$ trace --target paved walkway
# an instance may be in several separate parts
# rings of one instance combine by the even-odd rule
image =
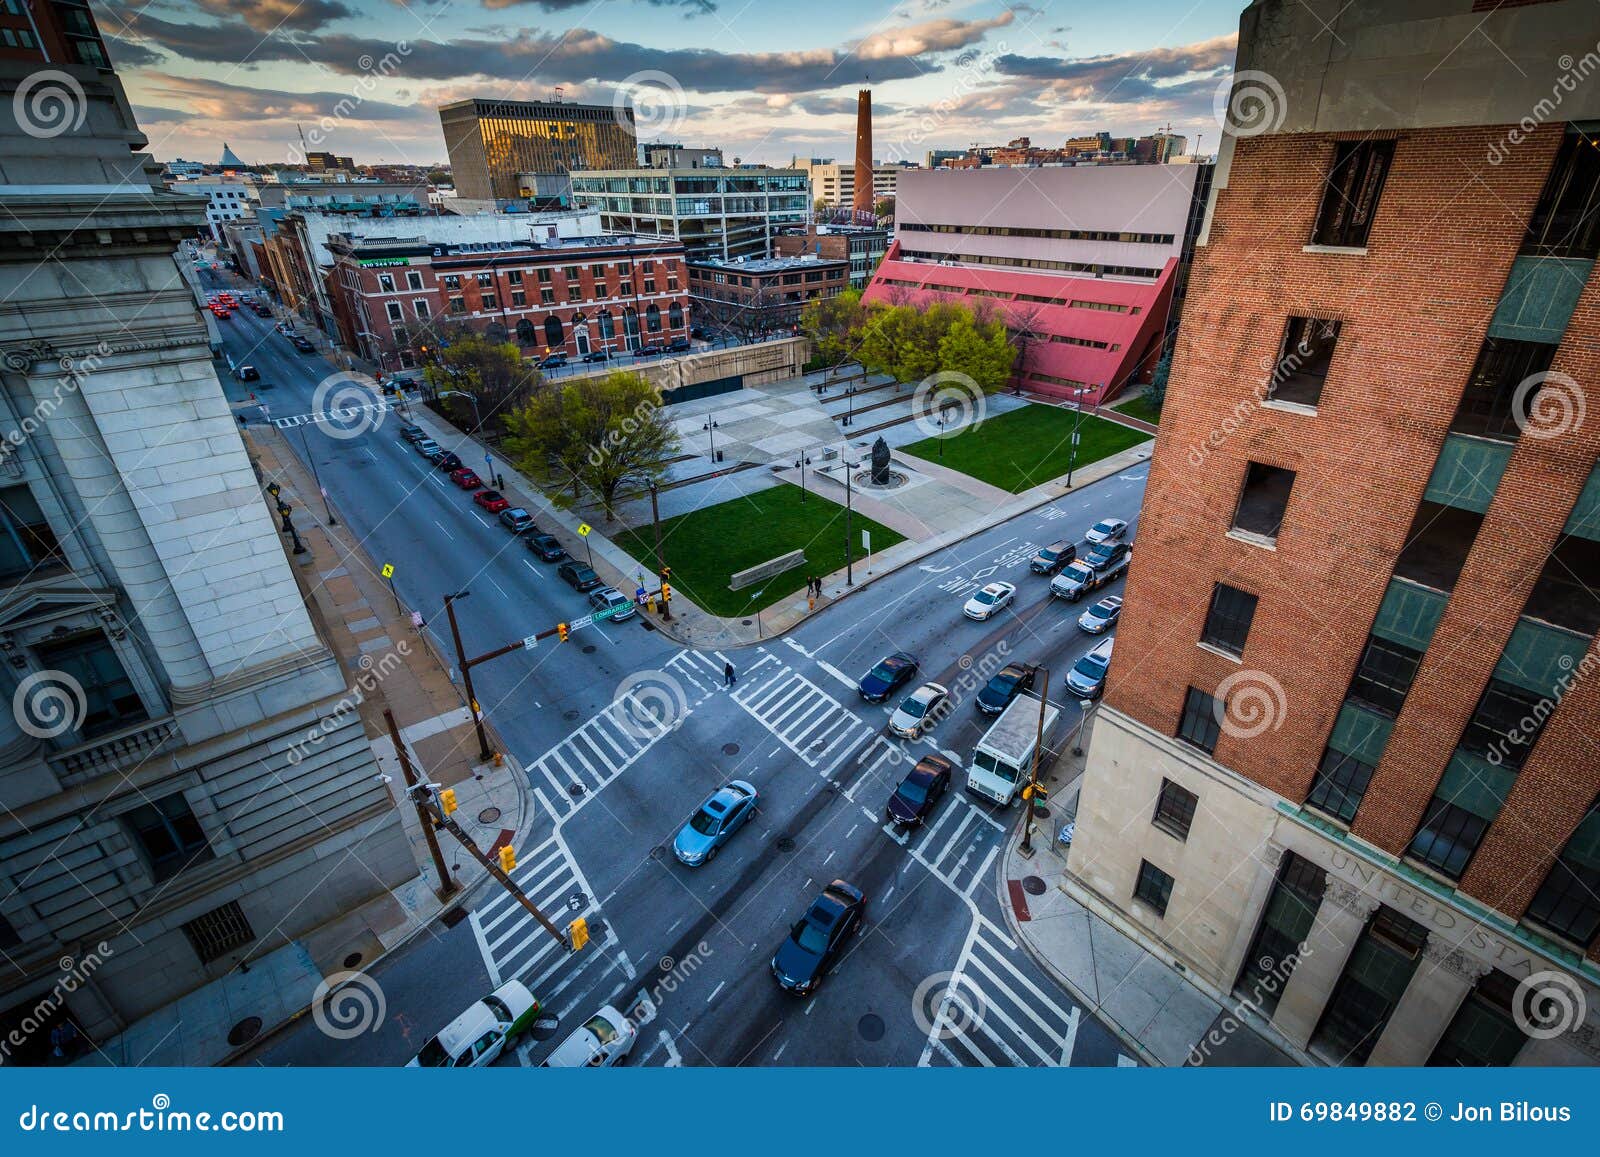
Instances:
[[[273,1031],[307,1013],[319,985],[329,976],[355,968],[364,970],[420,933],[488,876],[486,870],[444,835],[440,838],[445,860],[460,888],[444,901],[437,893],[439,882],[415,809],[403,797],[404,778],[382,711],[393,712],[413,765],[422,778],[456,788],[460,807],[457,820],[484,849],[503,837],[518,840],[535,818],[517,760],[508,757],[502,766],[477,763],[478,746],[467,710],[445,664],[344,526],[325,526],[312,478],[276,429],[262,424],[243,432],[265,482],[276,481],[297,513],[296,525],[309,553],[290,557],[319,633],[341,660],[378,765],[387,777],[420,872],[406,884],[277,949],[247,959],[242,967],[135,1023],[78,1063],[88,1065],[144,1066],[219,1065],[241,1049],[228,1041],[229,1030],[248,1017],[260,1018],[261,1031],[243,1044],[256,1047]],[[491,728],[491,745],[505,749]]]

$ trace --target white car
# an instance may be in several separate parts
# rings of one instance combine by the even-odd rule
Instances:
[[[512,979],[475,1003],[428,1040],[406,1067],[480,1067],[488,1065],[500,1055],[508,1044],[532,1026],[542,1007],[528,988],[518,981]]]
[[[637,1040],[637,1031],[624,1015],[610,1004],[600,1007],[597,1013],[571,1034],[542,1062],[541,1067],[609,1067],[623,1064]]]
[[[926,683],[904,699],[889,718],[888,727],[890,732],[901,737],[914,740],[933,728],[945,715],[950,693],[945,687],[935,683]]]
[[[1120,541],[1127,531],[1128,524],[1125,520],[1117,519],[1104,519],[1093,525],[1085,534],[1085,539],[1092,544],[1096,544]]]
[[[1015,594],[1016,588],[1013,584],[1002,582],[994,582],[985,586],[974,594],[963,607],[963,612],[966,617],[980,621],[986,620],[1010,604]]]

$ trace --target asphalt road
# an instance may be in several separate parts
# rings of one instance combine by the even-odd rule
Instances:
[[[883,828],[883,803],[911,761],[937,747],[964,765],[987,722],[969,703],[984,674],[1009,658],[1049,665],[1053,688],[1094,641],[1074,626],[1079,609],[1055,601],[1025,562],[1039,544],[1081,535],[1099,517],[1137,518],[1147,470],[1142,466],[988,530],[865,587],[817,613],[781,640],[708,655],[684,649],[634,621],[607,625],[485,665],[474,674],[479,701],[526,772],[542,818],[519,855],[518,881],[559,921],[584,913],[599,934],[582,953],[567,955],[503,894],[481,891],[468,921],[419,940],[376,970],[392,1025],[351,1040],[328,1040],[307,1018],[267,1041],[248,1059],[262,1064],[396,1064],[488,987],[513,976],[529,984],[564,1033],[604,1002],[643,1010],[634,1060],[645,1064],[1126,1065],[1113,1034],[1044,976],[1009,936],[1000,908],[996,863],[1018,812],[996,814],[962,791],[951,791],[925,830],[906,837]],[[394,561],[399,592],[440,630],[442,593],[469,588],[472,597],[457,604],[468,651],[477,653],[567,618],[585,603],[399,439],[392,412],[351,436],[324,421],[286,430],[291,447],[308,456],[374,565]],[[822,885],[837,876],[869,895],[867,929],[814,997],[798,1000],[778,990],[767,970],[771,953]],[[864,704],[853,682],[885,652],[917,653],[922,671],[964,698],[931,738],[902,746],[882,733],[889,707]],[[220,324],[231,354],[260,368],[273,418],[310,413],[328,362],[298,353],[248,311]],[[712,863],[688,870],[670,854],[672,835],[709,791],[736,777],[761,791],[760,811]],[[973,588],[994,578],[1018,584],[1016,605],[987,624],[963,619],[960,607]],[[538,1063],[552,1043],[538,1039],[497,1063]],[[1065,706],[1059,737],[1076,721],[1077,705],[1053,692]],[[735,687],[722,686],[725,661],[739,672]]]

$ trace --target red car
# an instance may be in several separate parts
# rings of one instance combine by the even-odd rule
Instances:
[[[472,490],[479,489],[483,484],[474,471],[469,468],[461,468],[450,473],[449,477],[455,484],[465,490]]]
[[[481,490],[473,496],[473,501],[479,506],[492,513],[496,513],[510,508],[511,503],[498,492],[493,490]]]
[[[218,319],[229,319],[231,315],[230,311],[225,308],[214,308],[212,311]]]

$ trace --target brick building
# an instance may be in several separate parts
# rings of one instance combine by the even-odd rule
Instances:
[[[704,327],[715,336],[758,336],[793,330],[799,323],[801,312],[810,301],[842,293],[850,285],[850,263],[843,259],[832,260],[812,256],[728,261],[698,261],[689,263],[689,287],[693,300],[695,326]]]
[[[827,260],[843,260],[849,263],[849,283],[852,288],[863,289],[869,284],[873,273],[887,251],[889,244],[889,229],[867,226],[841,225],[814,225],[803,231],[781,234],[773,239],[774,257],[798,257],[811,254]]]
[[[438,245],[414,237],[337,235],[328,242],[335,261],[328,282],[344,345],[386,370],[411,366],[421,337],[463,324],[495,340],[516,342],[530,358],[562,353],[574,359],[604,349],[620,352],[688,336],[689,295],[682,244],[669,238],[621,236],[558,238],[542,243]]]
[[[1193,270],[1105,703],[1096,711],[1068,871],[1076,897],[1306,1059],[1325,1064],[1592,1064],[1600,1060],[1600,598],[1600,412],[1582,391],[1600,378],[1600,286],[1590,274],[1600,246],[1600,153],[1584,130],[1556,119],[1530,128],[1524,117],[1559,84],[1562,46],[1600,40],[1594,8],[1568,0],[1490,11],[1424,0],[1380,9],[1262,0],[1243,13],[1237,69],[1281,86],[1263,123],[1229,125]],[[1560,112],[1574,122],[1600,116],[1600,89],[1567,91]],[[1344,47],[1338,75],[1313,45],[1330,35]]]

